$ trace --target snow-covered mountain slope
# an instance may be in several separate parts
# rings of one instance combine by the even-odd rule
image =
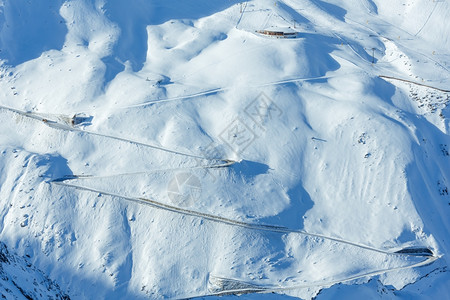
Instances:
[[[84,0],[43,2],[24,0],[0,0],[0,240],[54,280],[73,299],[147,299],[200,297],[239,294],[255,299],[328,298],[444,298],[449,296],[450,276],[447,269],[450,195],[450,130],[449,1],[405,0],[397,4],[384,0],[217,1],[146,1]]]
[[[25,258],[17,256],[9,252],[5,244],[0,242],[0,292],[3,299],[70,299],[68,296],[61,292],[59,286],[54,282],[48,278],[40,271],[33,267]]]

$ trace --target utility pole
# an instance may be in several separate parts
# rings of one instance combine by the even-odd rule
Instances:
[[[375,48],[372,48],[373,52],[372,59],[372,65],[375,61],[374,60],[374,56]]]

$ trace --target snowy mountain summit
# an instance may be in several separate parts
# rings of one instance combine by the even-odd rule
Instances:
[[[450,5],[448,0],[300,0],[268,1],[200,0],[196,1],[116,0],[0,0],[0,293],[7,299],[236,299],[333,299],[449,299],[450,276],[448,268],[450,217]]]

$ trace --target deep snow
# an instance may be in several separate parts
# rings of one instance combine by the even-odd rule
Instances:
[[[450,11],[448,1],[406,0],[396,3],[383,0],[370,0],[232,1],[144,1],[90,0],[44,2],[23,0],[0,0],[0,220],[0,240],[50,277],[73,299],[183,298],[239,289],[268,289],[278,294],[247,294],[243,298],[341,298],[432,299],[449,297],[450,276],[447,269],[450,195],[449,87]],[[426,260],[428,256],[392,254],[405,247],[429,248],[438,259],[426,266],[411,268]],[[276,38],[261,34],[256,30],[299,31],[295,39]],[[75,125],[72,118],[76,113],[82,113]],[[274,226],[290,229],[276,231]],[[259,225],[271,225],[262,231]]]

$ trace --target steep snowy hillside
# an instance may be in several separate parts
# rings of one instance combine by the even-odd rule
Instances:
[[[444,0],[405,0],[394,3],[386,0],[182,1],[158,1],[78,0],[68,1],[0,0],[0,240],[55,282],[72,299],[178,299],[242,295],[249,299],[330,299],[341,298],[432,299],[450,297],[450,275],[448,270],[450,194],[450,39],[450,4]],[[4,277],[16,276],[28,276],[24,270]]]
[[[49,279],[40,271],[35,268],[24,258],[18,257],[10,253],[5,245],[0,242],[0,292],[3,299],[56,299],[60,300],[67,299],[71,299],[66,295],[61,292],[59,286]]]

